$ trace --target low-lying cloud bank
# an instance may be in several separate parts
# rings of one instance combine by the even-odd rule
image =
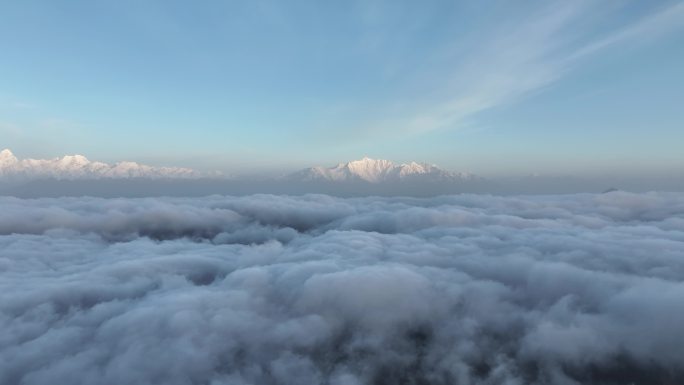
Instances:
[[[116,199],[72,198],[25,200],[0,197],[0,383],[9,384],[549,384],[684,384],[684,194],[611,192],[607,194],[527,197],[453,196],[426,199],[392,198],[341,199],[324,196],[285,197],[268,195],[193,199]]]
[[[12,196],[26,199],[71,196],[75,197],[88,196],[107,198],[133,198],[166,196],[183,197],[203,197],[209,195],[223,195],[240,196],[258,194],[294,195],[313,194],[323,194],[341,197],[388,196],[431,197],[467,193],[511,195],[530,194],[598,193],[615,188],[636,192],[661,191],[684,192],[684,179],[680,176],[651,178],[637,177],[632,178],[606,177],[588,179],[568,177],[540,177],[497,179],[477,179],[449,182],[438,182],[411,180],[395,182],[373,183],[362,181],[352,181],[344,182],[273,180],[211,178],[189,179],[172,178],[166,179],[132,178],[124,179],[71,180],[42,179],[16,185],[4,184],[0,177],[0,196]]]

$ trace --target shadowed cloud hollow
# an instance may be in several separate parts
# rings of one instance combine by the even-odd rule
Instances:
[[[533,197],[451,196],[426,199],[396,198],[339,199],[321,195],[290,197],[265,195],[192,199],[120,199],[72,198],[27,200],[0,197],[0,384],[509,384],[675,384],[684,382],[681,360],[684,350],[684,193],[616,193]]]

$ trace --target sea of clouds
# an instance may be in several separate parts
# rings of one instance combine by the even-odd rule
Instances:
[[[294,384],[352,385],[357,384],[684,384],[684,193],[617,193],[513,197],[465,195],[421,199],[403,198],[367,198],[343,199],[320,195],[134,199],[65,198],[28,200],[0,197],[0,384]]]

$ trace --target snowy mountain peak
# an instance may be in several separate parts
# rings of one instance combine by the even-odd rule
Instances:
[[[0,151],[0,161],[5,160],[17,160],[17,159],[14,155],[11,150],[7,149],[3,149],[5,150]]]
[[[349,171],[344,173],[354,175],[364,180],[371,182],[378,182],[386,178],[388,173],[392,171],[396,166],[391,161],[385,160],[377,160],[365,157],[363,159],[349,162],[341,167],[343,171]]]
[[[82,167],[87,165],[91,162],[84,156],[80,155],[67,155],[57,161],[60,165],[76,167]]]
[[[133,178],[196,178],[204,175],[190,169],[171,167],[154,167],[126,161],[117,163],[113,165],[101,162],[91,161],[83,155],[68,155],[61,158],[45,159],[17,159],[10,149],[0,151],[0,178],[15,180],[28,180],[45,178],[66,179]]]
[[[372,183],[393,182],[410,180],[433,181],[457,181],[475,178],[469,173],[454,173],[441,169],[436,166],[425,163],[409,162],[411,163],[397,165],[388,160],[374,159],[364,156],[362,159],[339,164],[333,167],[327,168],[318,166],[305,169],[290,175],[288,179],[300,181],[334,181],[338,182],[359,180]]]

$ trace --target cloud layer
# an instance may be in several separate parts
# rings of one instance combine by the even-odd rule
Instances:
[[[27,200],[0,197],[0,383],[5,384],[418,384],[671,384],[684,382],[681,359],[684,355],[684,194],[611,192],[607,194],[528,197],[454,196],[425,199],[395,198],[341,199],[318,195],[287,197],[266,195],[193,199],[117,199],[71,198]]]

